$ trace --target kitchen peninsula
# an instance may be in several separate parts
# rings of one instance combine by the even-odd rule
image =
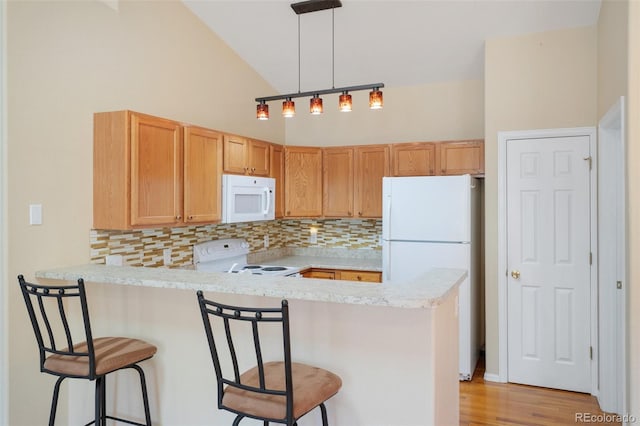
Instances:
[[[54,280],[74,281],[81,276],[88,284],[89,309],[95,336],[122,335],[142,338],[158,346],[158,355],[143,366],[147,372],[153,421],[163,425],[229,425],[234,417],[217,409],[215,377],[196,301],[195,290],[203,290],[207,297],[224,303],[248,306],[277,306],[281,297],[289,300],[291,319],[292,353],[294,359],[328,369],[342,377],[343,389],[327,403],[330,425],[400,426],[458,425],[458,350],[457,287],[466,276],[466,270],[432,269],[415,281],[400,285],[382,284],[374,285],[356,282],[214,273],[158,268],[105,266],[96,264],[40,271],[36,275],[41,281]],[[114,381],[114,394],[107,396],[120,414],[137,415],[140,402],[129,398],[136,386],[135,378],[124,373]],[[84,407],[91,407],[92,392],[80,383],[73,383],[70,387],[69,418],[71,424],[81,423],[89,414]],[[303,426],[321,425],[319,413],[306,416],[297,423]],[[242,425],[260,424],[246,419]]]

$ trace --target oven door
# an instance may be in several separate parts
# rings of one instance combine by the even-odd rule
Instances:
[[[223,210],[222,219],[222,223],[230,223],[271,220],[275,218],[274,210],[275,198],[275,179],[269,178],[235,175],[223,175],[223,201],[222,206]]]

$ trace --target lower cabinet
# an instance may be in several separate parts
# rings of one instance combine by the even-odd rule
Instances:
[[[301,272],[301,273],[304,278],[317,278],[366,282],[373,283],[382,283],[382,273],[378,271],[343,270],[336,269],[312,268]]]

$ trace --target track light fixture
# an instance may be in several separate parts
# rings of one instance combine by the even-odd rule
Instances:
[[[371,90],[369,94],[369,104],[371,109],[383,109],[383,97],[380,89],[384,87],[384,83],[377,83],[336,88],[334,82],[335,67],[334,62],[334,14],[335,8],[343,7],[340,0],[309,0],[291,4],[291,7],[298,16],[298,92],[289,94],[256,98],[257,106],[257,119],[266,121],[269,117],[267,101],[284,100],[282,110],[283,117],[293,117],[295,113],[295,106],[293,98],[310,97],[310,113],[316,115],[323,113],[323,102],[320,96],[327,94],[341,93],[338,105],[339,111],[347,112],[352,110],[352,97],[349,92],[365,90]],[[328,89],[302,92],[300,90],[300,14],[314,12],[327,9],[332,9],[332,88]]]

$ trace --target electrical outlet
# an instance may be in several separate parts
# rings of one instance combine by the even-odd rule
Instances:
[[[269,246],[269,236],[267,233],[264,237],[264,248],[268,248]]]
[[[316,244],[317,242],[317,230],[313,230],[310,232],[309,239],[309,243],[312,244]]]
[[[168,266],[172,264],[172,260],[171,256],[172,252],[171,248],[165,248],[163,251],[163,262],[165,266]]]
[[[123,256],[118,254],[114,254],[116,255],[107,255],[106,258],[106,265],[121,266],[123,265]]]

